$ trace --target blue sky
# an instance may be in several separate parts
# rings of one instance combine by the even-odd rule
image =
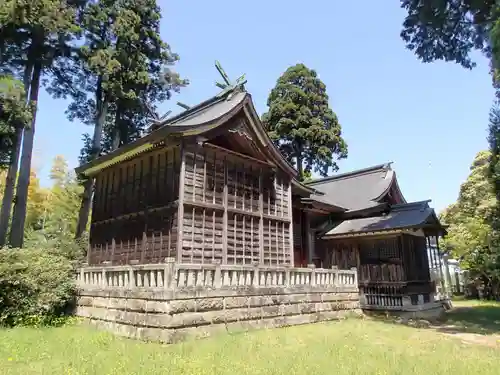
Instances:
[[[471,72],[451,63],[422,64],[404,45],[399,36],[404,14],[396,1],[370,1],[282,0],[241,2],[225,0],[200,1],[184,1],[162,0],[162,36],[181,57],[175,69],[192,83],[170,101],[161,105],[162,110],[181,111],[174,103],[178,100],[192,106],[217,92],[214,82],[219,78],[213,62],[218,59],[231,78],[246,72],[248,87],[260,115],[266,110],[267,95],[279,76],[291,65],[301,62],[316,70],[327,87],[331,106],[338,116],[349,148],[348,159],[340,162],[340,173],[392,160],[403,193],[408,201],[430,199],[437,211],[456,200],[460,184],[465,180],[475,153],[487,147],[486,131],[493,94],[486,60],[477,56],[478,67]],[[64,114],[67,102],[52,99],[44,92],[40,99],[33,165],[38,170],[43,184],[48,184],[47,174],[54,155],[63,154],[71,166],[75,168],[82,143],[81,134],[93,130],[80,124],[68,122]]]

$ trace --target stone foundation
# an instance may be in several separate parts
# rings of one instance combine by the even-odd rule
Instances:
[[[246,331],[254,329],[282,327],[338,319],[354,314],[360,314],[358,292],[353,288],[337,288],[313,288],[309,287],[279,288],[253,289],[242,290],[238,288],[229,290],[196,290],[173,293],[106,290],[82,290],[79,297],[76,315],[89,319],[92,324],[123,336],[157,342],[172,343],[191,338],[211,337],[214,333]]]
[[[78,278],[80,289],[75,315],[85,318],[92,324],[120,335],[146,340],[173,343],[192,338],[208,337],[221,332],[237,332],[255,329],[283,327],[338,319],[354,314],[361,314],[356,274],[356,270],[319,269],[311,268],[280,268],[241,266],[165,264],[160,265],[117,267],[91,267],[80,270]]]

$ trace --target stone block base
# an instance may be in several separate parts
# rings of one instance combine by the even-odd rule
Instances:
[[[209,337],[219,333],[233,333],[259,329],[283,327],[339,319],[352,315],[361,315],[359,304],[359,296],[355,288],[327,288],[313,287],[287,288],[277,287],[264,289],[254,288],[232,288],[225,290],[182,290],[177,293],[156,291],[88,289],[81,291],[77,304],[76,315],[84,318],[92,325],[126,337],[166,343],[173,343],[189,339]]]

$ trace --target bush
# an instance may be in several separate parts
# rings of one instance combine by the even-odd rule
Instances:
[[[51,325],[61,323],[65,314],[74,300],[76,289],[74,278],[74,260],[70,259],[61,252],[34,248],[25,249],[0,249],[0,325],[4,326],[25,325]]]

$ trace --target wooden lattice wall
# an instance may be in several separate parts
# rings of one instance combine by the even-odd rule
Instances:
[[[215,146],[207,144],[203,146],[186,146],[157,150],[103,170],[97,175],[91,226],[90,250],[88,259],[90,264],[101,264],[105,262],[116,264],[163,262],[166,257],[176,257],[177,261],[195,263],[250,264],[257,263],[271,265],[293,264],[293,238],[290,178],[275,171],[268,163]]]
[[[179,178],[181,162],[180,149],[176,147],[159,149],[105,169],[96,176],[91,224],[90,243],[88,258],[89,264],[100,264],[107,262],[114,264],[127,264],[132,262],[147,263],[163,262],[165,258],[176,256],[177,230],[177,206],[179,187]]]
[[[180,199],[182,206],[180,212],[183,219],[179,234],[180,238],[178,262],[207,263],[218,261],[224,264],[251,264],[257,262],[263,264],[291,264],[293,260],[292,246],[291,209],[291,187],[289,178],[275,173],[267,163],[217,147],[206,144],[202,147],[186,147],[184,155],[184,175],[181,179],[181,188]]]
[[[325,259],[323,264],[327,267],[334,265],[342,269],[358,267],[358,279],[360,283],[429,281],[429,272],[426,260],[425,238],[411,235],[404,234],[391,236],[349,240],[345,239],[322,241],[321,245],[324,249]]]

